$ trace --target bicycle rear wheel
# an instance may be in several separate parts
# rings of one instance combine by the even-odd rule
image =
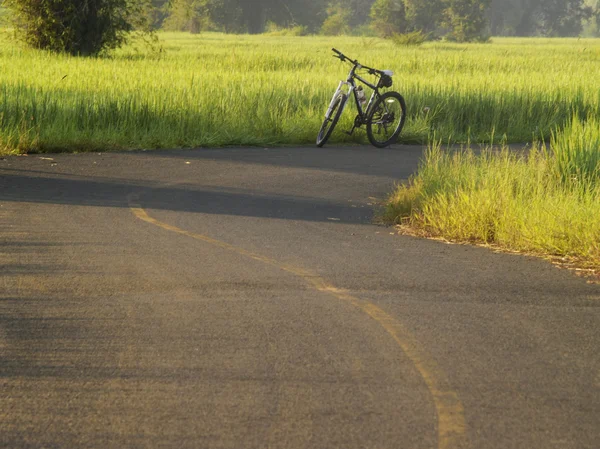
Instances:
[[[318,147],[323,147],[331,135],[344,109],[348,97],[345,93],[340,93],[332,102],[333,106],[329,109],[324,121],[318,134],[316,143]]]
[[[385,92],[374,104],[368,116],[366,127],[368,139],[375,146],[379,148],[383,148],[395,143],[404,125],[406,117],[406,106],[404,98],[398,92]]]

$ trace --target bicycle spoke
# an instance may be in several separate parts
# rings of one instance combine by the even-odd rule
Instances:
[[[367,126],[367,133],[372,144],[379,147],[384,147],[394,142],[401,131],[404,122],[405,106],[402,98],[398,93],[388,92],[381,97],[378,102],[370,117],[370,122]]]

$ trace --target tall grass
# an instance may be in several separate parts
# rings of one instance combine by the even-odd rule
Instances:
[[[348,68],[329,55],[333,46],[368,65],[395,70],[394,88],[406,97],[410,116],[400,141],[424,143],[431,132],[454,142],[502,140],[512,142],[551,137],[552,130],[565,125],[573,112],[582,117],[600,114],[600,93],[597,69],[600,58],[600,42],[593,39],[497,39],[491,44],[426,43],[418,47],[399,47],[386,40],[351,37],[235,36],[213,33],[194,35],[179,33],[161,33],[159,47],[153,50],[134,45],[103,58],[80,59],[20,48],[10,40],[9,34],[0,32],[0,152],[181,147],[228,145],[312,144],[337,81],[345,76]],[[364,141],[362,133],[350,138],[340,131],[351,127],[354,113],[347,111],[332,141]]]
[[[600,182],[600,123],[597,118],[592,118],[586,123],[576,116],[563,132],[552,133],[552,147],[554,155],[555,172],[565,186],[571,186],[578,189],[589,190],[594,189]]]
[[[386,212],[386,221],[404,224],[417,231],[432,236],[439,236],[455,241],[487,243],[514,250],[572,258],[600,269],[600,121],[594,117],[584,122],[576,116],[564,130],[555,132],[550,148],[536,147],[528,153],[512,151],[505,147],[501,152],[489,150],[477,153],[470,150],[450,151],[443,150],[439,142],[430,146],[418,172],[407,185],[400,186],[390,198]]]

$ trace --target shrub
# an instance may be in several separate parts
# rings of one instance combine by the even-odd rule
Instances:
[[[308,30],[307,26],[299,25],[287,27],[282,27],[278,25],[273,22],[268,22],[266,26],[265,34],[272,36],[305,36],[308,34]]]
[[[96,55],[102,51],[120,47],[127,39],[127,34],[147,21],[146,10],[146,0],[5,0],[4,4],[14,12],[13,19],[16,33],[29,45],[35,48],[78,55]]]
[[[393,34],[390,38],[395,45],[402,46],[417,46],[422,44],[430,38],[430,33],[424,33],[419,30],[414,32],[404,33],[399,33]]]

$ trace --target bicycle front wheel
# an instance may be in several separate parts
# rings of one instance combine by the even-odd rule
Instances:
[[[344,93],[340,93],[332,102],[332,106],[327,113],[318,135],[316,143],[318,147],[323,147],[331,135],[336,125],[337,124],[345,106],[348,96]]]
[[[404,98],[398,92],[387,92],[378,98],[369,113],[366,126],[367,134],[369,141],[375,146],[379,148],[384,148],[396,142],[404,125],[406,117],[406,106]]]

